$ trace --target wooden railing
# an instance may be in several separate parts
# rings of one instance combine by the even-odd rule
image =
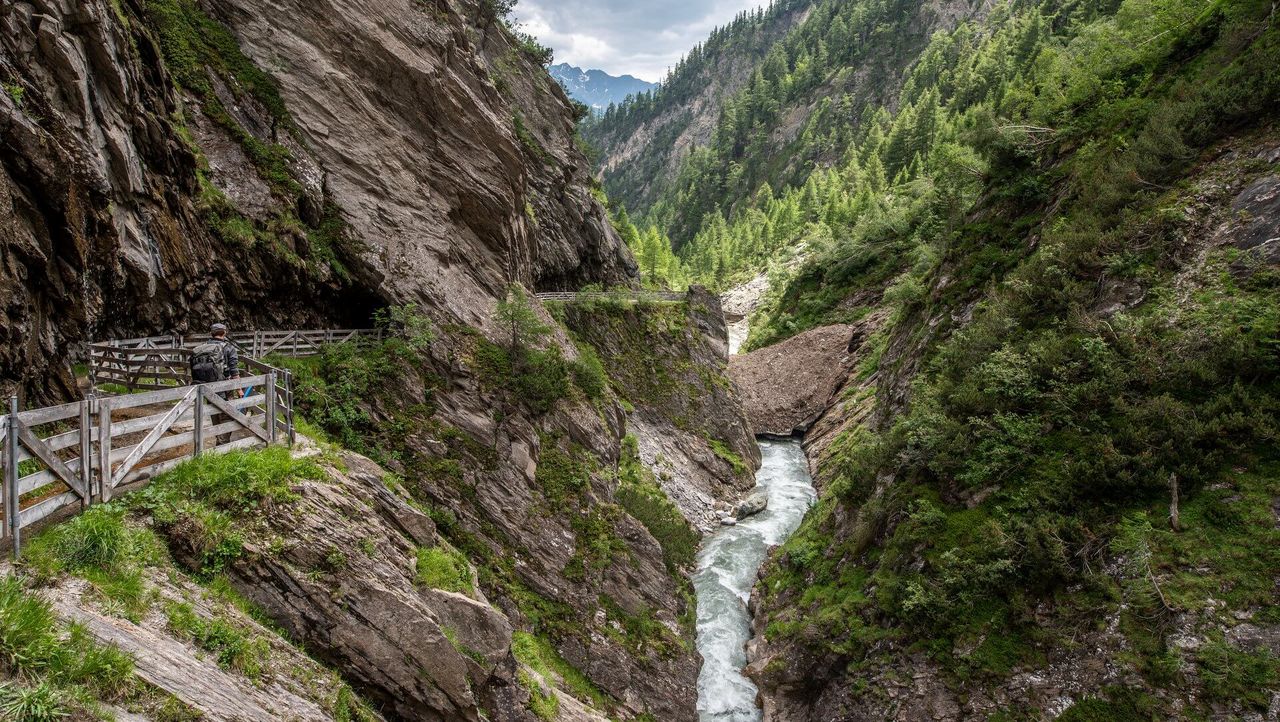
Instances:
[[[0,495],[4,512],[0,538],[8,541],[16,557],[19,551],[23,530],[61,512],[77,513],[95,503],[109,501],[116,495],[202,453],[218,453],[294,440],[291,389],[278,381],[280,372],[253,361],[253,370],[267,369],[265,373],[215,383],[167,388],[143,393],[99,398],[91,395],[80,402],[19,412],[17,396],[10,398],[8,413],[0,419],[0,465],[4,472]]]
[[[611,300],[625,302],[650,303],[662,303],[681,302],[686,300],[686,294],[674,292],[617,290],[613,291],[548,292],[534,294],[537,299],[544,301],[566,302]]]
[[[176,335],[116,340],[90,345],[89,395],[80,402],[19,412],[16,396],[0,420],[0,537],[18,555],[23,530],[57,515],[78,512],[203,453],[217,453],[296,440],[291,372],[273,367],[259,360],[272,354],[299,357],[318,355],[326,344],[380,341],[381,329],[334,329],[330,330],[257,331],[229,335],[240,350],[240,378],[192,386],[190,371],[191,349],[207,340],[207,336],[188,338]]]
[[[158,336],[94,343],[89,346],[89,382],[94,392],[119,386],[127,392],[164,389],[189,385],[191,381],[189,368],[191,350],[209,337]],[[228,334],[241,353],[241,363],[247,367],[247,360],[260,359],[272,354],[294,357],[316,356],[325,345],[337,343],[362,343],[378,341],[382,336],[382,329],[332,329],[328,330],[259,331]]]

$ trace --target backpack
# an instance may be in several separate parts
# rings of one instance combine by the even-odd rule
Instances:
[[[223,344],[213,341],[196,346],[193,350],[190,363],[192,382],[197,383],[204,383],[220,381],[226,379],[224,351]]]

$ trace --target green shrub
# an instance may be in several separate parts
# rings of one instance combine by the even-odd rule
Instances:
[[[1154,700],[1142,692],[1120,688],[1107,688],[1105,698],[1089,697],[1079,700],[1057,718],[1062,722],[1141,722],[1145,720],[1156,722],[1162,719]]]
[[[575,553],[569,564],[580,581],[588,569],[598,572],[609,566],[617,555],[625,553],[628,546],[617,536],[616,525],[621,510],[617,506],[596,503],[592,505],[583,513],[575,515],[570,522],[575,534]]]
[[[152,531],[127,521],[125,506],[116,503],[94,507],[65,523],[49,528],[29,542],[24,551],[24,563],[42,577],[51,578],[63,573],[74,574],[88,580],[103,596],[119,605],[126,616],[136,621],[145,613],[149,602],[149,593],[143,577],[143,568],[161,563],[164,549]]]
[[[286,503],[296,498],[291,486],[299,480],[324,478],[324,471],[312,460],[294,458],[288,448],[273,447],[262,450],[203,455],[180,465],[157,478],[146,488],[131,495],[125,500],[129,508],[149,515],[167,536],[175,555],[194,565],[195,571],[208,576],[215,575],[241,555],[248,519],[259,518],[264,506]],[[180,546],[183,555],[176,554]]]
[[[33,687],[25,687],[10,683],[1,683],[0,688],[0,717],[11,722],[53,722],[70,716],[70,712],[64,702],[63,693],[46,683],[41,683]]]
[[[465,556],[456,550],[440,546],[418,548],[416,552],[416,581],[420,584],[433,588],[474,596],[475,592],[470,566]]]
[[[544,722],[554,722],[559,716],[559,700],[553,691],[549,692],[543,689],[543,685],[525,670],[518,670],[518,680],[521,686],[525,688],[529,696],[528,708],[538,719]]]
[[[665,564],[674,575],[693,566],[701,538],[653,478],[652,472],[640,461],[636,437],[628,435],[623,439],[619,469],[620,483],[616,493],[616,500],[629,514],[643,525],[661,546]]]
[[[430,318],[414,303],[387,307],[377,310],[374,317],[375,322],[379,327],[401,339],[413,350],[419,352],[427,351],[435,337],[434,325]]]
[[[374,449],[370,440],[376,437],[378,425],[370,409],[370,403],[381,391],[386,379],[398,373],[392,347],[386,343],[376,346],[364,346],[347,343],[325,345],[317,356],[301,359],[271,357],[268,362],[292,371],[296,406],[310,422],[320,427],[340,445],[357,452],[368,454]]]
[[[1210,698],[1224,702],[1240,701],[1249,709],[1265,712],[1271,700],[1269,691],[1280,682],[1280,660],[1265,649],[1254,651],[1239,650],[1231,646],[1219,637],[1203,644],[1196,652],[1195,657],[1206,695]]]
[[[720,458],[730,464],[736,476],[744,476],[750,473],[750,469],[740,455],[731,450],[724,442],[718,439],[708,439],[708,443],[714,453]]]
[[[615,702],[598,689],[581,671],[574,667],[561,656],[550,642],[543,638],[527,632],[518,631],[513,634],[511,650],[517,661],[535,671],[545,679],[550,680],[558,679],[560,685],[576,698],[598,710],[609,710],[614,706]]]
[[[367,703],[358,697],[348,684],[339,682],[330,709],[336,722],[377,722],[380,718]]]
[[[477,344],[475,358],[481,378],[488,387],[501,390],[518,403],[522,403],[536,414],[547,413],[558,400],[568,395],[570,378],[569,373],[570,367],[559,348],[554,346],[546,350],[531,348],[519,349],[515,352],[481,338]]]
[[[602,363],[594,348],[588,344],[577,344],[579,358],[571,363],[574,382],[584,393],[589,399],[596,399],[600,397],[608,386],[608,378]]]
[[[324,478],[324,471],[312,460],[294,457],[289,449],[280,446],[259,450],[203,455],[180,465],[160,476],[146,489],[129,497],[134,507],[152,511],[160,504],[184,500],[198,501],[229,513],[240,515],[257,513],[264,505],[286,503],[297,498],[291,487],[299,480],[319,480]]]
[[[592,468],[588,454],[583,449],[572,442],[566,442],[570,450],[564,451],[556,438],[548,435],[542,435],[540,441],[540,449],[535,472],[535,482],[549,501],[557,507],[561,506],[572,498],[579,497],[586,492],[590,485]]]

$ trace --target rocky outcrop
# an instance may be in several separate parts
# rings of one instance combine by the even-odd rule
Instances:
[[[343,457],[344,470],[330,468],[328,480],[302,483],[296,489],[297,501],[270,514],[266,520],[275,534],[247,547],[248,554],[228,571],[233,582],[246,597],[267,611],[289,636],[335,667],[391,716],[400,719],[431,720],[479,720],[488,699],[514,684],[515,663],[511,655],[511,628],[505,616],[482,601],[451,592],[421,588],[414,582],[413,561],[416,548],[440,544],[431,520],[385,486],[382,470],[354,454]]]
[[[1280,177],[1273,174],[1258,179],[1242,190],[1230,204],[1235,217],[1219,230],[1218,237],[1220,241],[1230,243],[1246,253],[1237,266],[1238,271],[1249,274],[1251,266],[1280,264]],[[1257,154],[1258,160],[1267,160],[1274,164],[1280,157],[1280,150],[1264,150]]]
[[[385,357],[378,383],[356,401],[370,420],[362,440],[437,524],[440,535],[465,553],[479,570],[479,587],[516,629],[533,634],[593,685],[599,696],[585,695],[575,686],[560,688],[600,713],[622,720],[646,715],[674,721],[694,720],[698,664],[688,627],[680,621],[689,609],[682,576],[665,561],[663,548],[646,527],[623,508],[617,498],[621,446],[627,430],[624,408],[606,387],[594,401],[576,391],[541,410],[532,408],[484,368],[482,359],[500,351],[473,331],[443,328],[423,353]],[[314,616],[299,618],[299,627],[316,627],[324,640],[345,606],[314,608]],[[245,588],[281,589],[278,565],[251,570],[244,578]],[[357,578],[340,589],[357,597],[347,605],[380,603],[358,597],[378,582]],[[579,351],[561,330],[543,340],[573,361]],[[334,659],[334,665],[362,674],[366,661]],[[382,650],[414,640],[367,637]],[[515,696],[514,707],[524,708],[518,690],[499,684],[494,691]],[[346,649],[345,634],[325,643],[337,650]],[[550,328],[554,319],[544,315],[541,321]],[[369,659],[382,658],[375,648]]]
[[[743,393],[744,405],[753,433],[786,436],[806,431],[831,404],[833,395],[849,375],[855,328],[848,325],[835,325],[812,329],[778,344],[730,358],[729,373]]]
[[[751,315],[761,303],[764,295],[769,290],[769,280],[767,274],[759,274],[747,282],[733,288],[721,295],[721,300],[726,321],[728,326],[729,355],[737,355],[749,336]]]
[[[80,624],[98,641],[118,648],[134,659],[134,673],[145,682],[171,696],[209,720],[237,720],[247,722],[273,722],[284,719],[312,722],[333,721],[332,706],[342,686],[331,672],[239,610],[210,599],[206,590],[173,574],[152,573],[146,579],[157,600],[169,605],[188,605],[199,619],[218,619],[264,642],[262,655],[267,661],[252,680],[222,667],[189,640],[180,639],[168,625],[166,615],[155,612],[137,620],[125,619],[103,607],[92,585],[77,579],[66,579],[47,594],[59,616]],[[117,711],[117,719],[131,719]]]
[[[567,98],[546,72],[522,53],[514,39],[498,25],[482,22],[483,3],[471,0],[439,3],[398,0],[371,5],[347,0],[250,2],[246,0],[209,0],[210,13],[231,27],[247,56],[271,72],[307,146],[325,172],[325,185],[343,208],[343,218],[366,245],[364,256],[383,275],[383,292],[399,300],[427,300],[465,322],[479,323],[482,309],[512,281],[536,288],[573,289],[591,282],[620,283],[634,273],[634,264],[589,192],[591,169],[575,145]]]
[[[768,508],[768,496],[766,492],[760,491],[752,494],[739,503],[735,510],[735,518],[741,519],[758,514],[764,511]]]
[[[26,0],[0,6],[0,129],[0,377],[0,386],[19,389],[32,402],[74,396],[67,350],[89,339],[173,332],[198,332],[215,317],[248,328],[368,325],[371,311],[388,302],[418,302],[441,320],[478,324],[509,281],[552,289],[593,282],[626,283],[635,265],[591,194],[589,166],[574,144],[572,111],[561,90],[475,2],[350,3],[96,0],[80,3]]]
[[[571,303],[564,308],[565,323],[576,338],[592,346],[599,355],[616,391],[636,409],[627,417],[627,429],[637,440],[641,459],[654,470],[660,485],[689,521],[705,531],[716,525],[716,503],[732,500],[754,487],[754,473],[761,455],[743,411],[738,390],[727,377],[727,331],[718,298],[702,289],[694,288],[684,304],[651,304]]]

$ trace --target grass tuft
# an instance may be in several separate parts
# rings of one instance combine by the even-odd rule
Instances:
[[[416,581],[420,584],[433,588],[474,596],[475,592],[470,567],[464,555],[457,551],[443,546],[419,548],[416,553]]]

